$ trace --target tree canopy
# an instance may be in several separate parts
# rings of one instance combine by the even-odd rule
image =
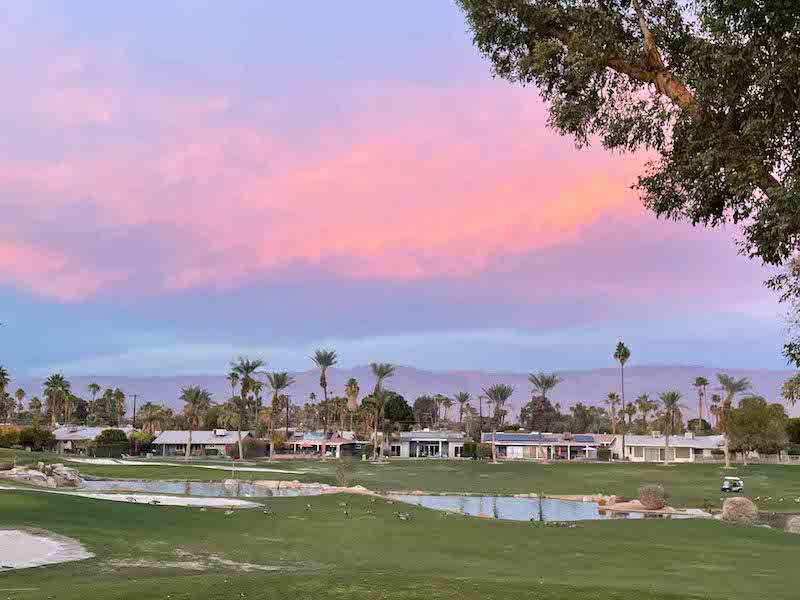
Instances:
[[[717,226],[730,221],[742,225],[741,251],[770,265],[784,265],[798,250],[800,243],[800,52],[800,2],[789,0],[743,1],[697,0],[455,0],[464,12],[476,46],[489,59],[495,76],[523,85],[535,84],[550,110],[549,125],[584,146],[596,140],[608,149],[624,152],[645,151],[654,157],[637,180],[645,205],[660,217],[687,220],[696,225]],[[786,279],[773,280],[774,287],[785,288]]]
[[[730,439],[730,448],[735,451],[749,452],[753,451],[769,454],[778,452],[787,444],[788,438],[786,430],[787,418],[784,408],[781,404],[768,404],[764,398],[757,396],[745,396],[740,402],[738,408],[731,410],[728,418],[727,433]]]

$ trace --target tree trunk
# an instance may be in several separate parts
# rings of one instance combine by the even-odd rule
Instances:
[[[492,463],[494,464],[498,464],[496,452],[496,428],[493,428],[492,437]]]
[[[725,433],[724,442],[725,465],[725,468],[731,468],[730,453],[728,437],[727,433]]]
[[[374,459],[376,462],[380,462],[380,454],[378,440],[378,428],[380,412],[376,404],[375,422],[374,431]]]
[[[192,430],[191,424],[190,426],[188,438],[188,442],[186,448],[185,457],[186,462],[190,459],[191,453]]]
[[[240,423],[237,430],[238,438],[239,460],[244,460],[243,446],[242,442],[241,429],[241,423]]]
[[[667,465],[669,464],[669,452],[670,448],[669,441],[670,436],[668,435],[669,434],[665,435],[665,449],[664,464]]]
[[[622,406],[622,416],[623,414],[622,423],[622,460],[625,461],[625,436],[626,432],[625,417],[626,402],[625,401],[624,376],[624,364],[621,364],[621,384]]]
[[[321,448],[321,458],[323,462],[326,460],[326,446],[327,424],[327,419],[328,403],[327,384],[323,388],[326,416],[323,423],[322,439]]]

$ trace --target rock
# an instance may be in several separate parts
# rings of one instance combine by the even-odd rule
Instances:
[[[800,534],[800,515],[793,515],[788,517],[785,527],[785,532],[793,534]]]
[[[235,487],[239,485],[239,481],[238,480],[230,479],[226,479],[223,484],[226,487]]]
[[[665,504],[665,495],[664,488],[659,485],[650,485],[646,486],[642,486],[639,490],[639,500],[644,508],[647,510],[660,510],[664,508]]]
[[[735,523],[753,523],[757,517],[758,512],[755,504],[747,498],[743,497],[728,498],[724,501],[721,518],[725,521]]]
[[[61,464],[57,464],[52,467],[50,476],[56,481],[56,487],[79,487],[83,484],[83,480],[80,476],[79,472],[75,469],[67,467]]]

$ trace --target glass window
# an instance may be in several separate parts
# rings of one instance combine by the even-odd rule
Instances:
[[[675,455],[676,459],[689,459],[690,457],[690,449],[688,448],[676,448],[675,451]]]

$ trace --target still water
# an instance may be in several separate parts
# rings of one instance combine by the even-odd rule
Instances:
[[[320,495],[320,490],[311,488],[291,489],[273,489],[244,481],[228,484],[221,482],[162,481],[158,480],[86,480],[80,490],[94,492],[118,492],[168,494],[203,497],[234,497],[238,498],[259,497],[291,497]]]

